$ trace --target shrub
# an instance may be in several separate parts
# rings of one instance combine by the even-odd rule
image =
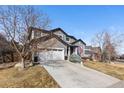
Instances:
[[[76,62],[80,63],[82,60],[80,56],[74,53],[70,56],[69,61],[76,63]]]

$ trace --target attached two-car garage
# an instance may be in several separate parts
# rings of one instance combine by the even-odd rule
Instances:
[[[49,61],[53,60],[54,61],[65,60],[65,58],[67,55],[67,48],[69,45],[65,42],[55,35],[49,36],[50,35],[46,36],[45,36],[41,38],[37,39],[35,45],[37,42],[37,46],[36,49],[33,50],[35,51],[33,56],[31,57],[35,56],[33,57],[36,57],[37,60],[41,62]]]
[[[38,56],[40,61],[44,61],[57,60],[64,60],[64,48],[53,48],[49,49],[41,49],[41,51],[39,51]]]

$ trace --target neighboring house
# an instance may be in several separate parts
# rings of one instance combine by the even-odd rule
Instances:
[[[101,59],[101,51],[100,47],[95,47],[89,46],[85,46],[85,53],[84,51],[85,55],[84,53],[84,59],[92,59],[94,61],[100,61]]]
[[[75,53],[81,56],[82,57],[83,57],[85,53],[84,48],[85,50],[86,43],[80,39],[77,40],[74,36],[71,36],[69,35],[60,28],[58,28],[51,30],[48,31],[43,29],[33,28],[32,26],[31,30],[32,34],[31,32],[29,36],[30,38],[31,36],[32,42],[35,46],[35,52],[33,53],[33,57],[36,56],[38,56],[38,58],[40,61],[49,60],[65,60],[69,59],[70,55],[73,53]]]
[[[85,55],[84,53],[84,58],[89,58],[89,60],[92,56],[92,46],[85,46],[85,53],[84,51]]]

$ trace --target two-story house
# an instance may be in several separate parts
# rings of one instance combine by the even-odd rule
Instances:
[[[30,36],[31,37],[33,46],[35,46],[33,53],[33,57],[31,58],[34,58],[34,56],[37,56],[39,61],[56,60],[65,60],[69,59],[69,56],[73,53],[75,53],[81,56],[82,58],[84,55],[84,51],[85,53],[84,49],[86,45],[86,43],[80,39],[77,40],[74,36],[71,36],[69,35],[60,28],[58,28],[51,30],[47,31],[49,30],[40,29],[31,27],[31,31]]]

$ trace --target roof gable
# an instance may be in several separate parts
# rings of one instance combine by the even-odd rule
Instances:
[[[86,43],[80,39],[79,39],[74,42],[70,44],[76,44],[74,43],[80,42],[84,44],[85,46],[86,44]]]
[[[56,35],[52,33],[59,31],[60,31],[66,35],[67,36],[75,40],[73,43],[70,44],[74,44],[78,42],[82,42],[85,46],[86,44],[86,43],[80,39],[77,40],[74,36],[69,35],[65,32],[63,32],[65,31],[60,28],[58,28],[51,30],[46,30],[33,27],[29,27],[29,38],[30,38],[33,30],[40,31],[42,31],[44,33],[48,33],[48,35],[47,36],[41,37],[39,38],[45,38],[46,37],[48,40],[51,36],[51,38],[54,37],[56,38],[65,44],[66,44],[70,45],[64,41]],[[45,39],[43,39],[43,40],[44,40]]]
[[[69,46],[71,46],[56,35],[54,34],[49,34],[49,35],[35,39],[34,38],[31,42],[32,44],[36,43],[34,44],[46,41],[52,38],[55,38],[59,41],[65,45]]]
[[[60,31],[66,35],[69,35],[60,28],[57,28],[49,31],[54,32]]]
[[[55,32],[60,31],[67,36],[75,40],[77,40],[74,36],[68,35],[65,31],[60,28],[55,28],[57,29],[49,30],[54,33]]]
[[[29,41],[31,39],[32,31],[41,31],[43,33],[48,33],[49,35],[50,31],[46,30],[33,27],[29,27],[28,30],[29,36],[28,37]]]

